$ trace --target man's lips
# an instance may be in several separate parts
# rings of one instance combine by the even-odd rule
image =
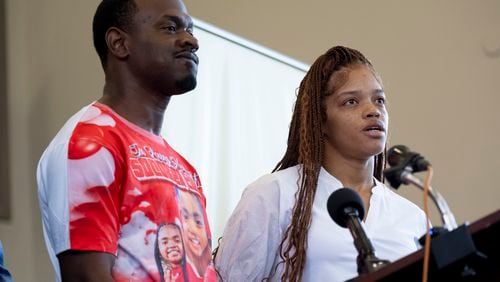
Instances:
[[[197,54],[190,52],[192,51],[183,51],[176,54],[175,58],[186,59],[193,61],[197,66],[199,61]]]

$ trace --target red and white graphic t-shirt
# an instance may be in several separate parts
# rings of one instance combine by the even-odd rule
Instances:
[[[60,281],[59,267],[56,255],[67,250],[97,251],[111,253],[117,257],[111,273],[115,281],[215,281],[215,273],[211,259],[211,236],[206,213],[206,202],[197,172],[186,160],[170,147],[164,139],[142,129],[119,116],[103,104],[96,102],[81,110],[68,121],[52,141],[39,162],[37,176],[45,239],[51,259]]]

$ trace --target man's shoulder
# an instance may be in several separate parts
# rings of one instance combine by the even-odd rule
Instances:
[[[82,108],[68,119],[49,144],[43,153],[38,164],[38,168],[42,167],[51,168],[54,164],[63,165],[68,158],[73,159],[78,159],[89,154],[91,152],[95,152],[103,148],[105,148],[112,153],[116,153],[120,155],[117,149],[116,142],[121,138],[117,138],[116,120],[111,116],[97,106],[95,102]]]

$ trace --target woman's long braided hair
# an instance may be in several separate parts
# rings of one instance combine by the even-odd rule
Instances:
[[[367,58],[357,50],[341,46],[337,46],[330,49],[313,63],[300,85],[290,127],[286,152],[273,171],[283,170],[301,163],[301,176],[298,182],[298,189],[295,195],[295,202],[292,212],[291,222],[283,236],[279,249],[281,258],[284,265],[284,272],[281,278],[282,281],[300,281],[306,260],[307,238],[309,228],[311,221],[312,207],[315,195],[318,178],[323,158],[323,133],[322,125],[326,118],[326,112],[323,103],[325,97],[331,94],[328,88],[329,81],[333,73],[347,67],[359,65],[368,67],[375,73],[372,65]],[[383,172],[385,161],[385,151],[375,157],[374,164],[374,177],[381,181],[383,180]]]

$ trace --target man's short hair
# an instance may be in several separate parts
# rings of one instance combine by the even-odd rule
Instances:
[[[137,11],[135,0],[103,0],[99,5],[94,16],[93,23],[93,38],[94,46],[100,58],[103,68],[106,70],[108,49],[105,37],[107,30],[111,27],[117,27],[127,32],[132,26],[133,22],[133,17]]]

